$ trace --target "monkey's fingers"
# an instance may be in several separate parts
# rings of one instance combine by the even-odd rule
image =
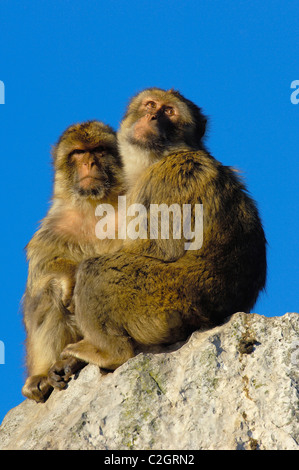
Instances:
[[[75,306],[73,298],[71,298],[68,303],[66,306],[65,304],[65,306],[70,313],[73,314],[74,314],[75,310]]]
[[[53,365],[49,371],[48,376],[48,380],[51,385],[56,388],[60,390],[65,389],[70,379],[70,377],[86,365],[86,363],[77,359],[72,357],[68,357],[68,358],[58,361]]]
[[[87,363],[78,359],[74,357],[69,357],[65,359],[64,358],[65,364],[65,369],[64,367],[66,377],[69,377],[77,372],[87,365]]]
[[[46,401],[53,389],[53,388],[49,382],[47,376],[38,375],[28,377],[22,389],[22,394],[28,398],[35,400],[38,403],[42,403]]]
[[[68,374],[65,374],[65,360],[60,360],[55,363],[50,369],[48,373],[48,380],[49,382],[54,388],[62,390],[66,387],[69,380],[69,378]]]

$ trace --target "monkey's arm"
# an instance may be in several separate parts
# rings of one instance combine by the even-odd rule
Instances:
[[[61,290],[61,301],[65,307],[69,307],[71,303],[74,288],[75,284],[75,277],[77,269],[77,263],[63,258],[55,258],[49,262],[47,268],[48,272],[48,276],[50,276],[56,284]]]
[[[127,227],[127,237],[122,250],[135,254],[152,257],[168,262],[173,262],[183,257],[186,252],[186,247],[191,240],[186,238],[185,227],[187,232],[198,228],[195,222],[195,206],[202,203],[200,195],[202,169],[198,162],[198,152],[181,152],[164,158],[147,169],[128,193],[127,200],[127,208],[133,204],[140,204],[146,208],[146,214],[140,222],[146,228],[147,234],[146,239],[140,239],[132,240],[128,234],[128,223]],[[195,236],[200,236],[194,232]]]
[[[177,180],[169,181],[164,177],[167,170],[160,161],[145,171],[129,192],[127,196],[127,211],[130,206],[134,204],[141,204],[146,210],[146,216],[145,214],[138,217],[139,223],[147,234],[145,239],[138,238],[133,240],[130,234],[131,221],[127,216],[127,237],[121,250],[133,254],[152,257],[168,262],[174,262],[183,256],[185,252],[184,245],[186,241],[183,236],[182,197],[176,186]]]
[[[32,297],[40,296],[46,289],[51,288],[58,303],[61,301],[65,307],[69,306],[72,298],[75,281],[75,277],[78,263],[60,256],[55,256],[41,257],[39,253],[47,252],[43,245],[38,252],[35,251],[31,257],[29,264],[29,273],[27,287]]]

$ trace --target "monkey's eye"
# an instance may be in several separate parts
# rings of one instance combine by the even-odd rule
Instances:
[[[101,153],[101,154],[105,152],[105,148],[102,146],[97,146],[99,147],[95,147],[93,150],[93,152]]]
[[[154,101],[151,101],[147,102],[145,106],[149,109],[155,109],[156,107],[156,103]]]
[[[86,150],[82,149],[76,149],[72,150],[69,154],[69,157],[71,157],[75,154],[81,154],[86,152]]]
[[[174,115],[175,113],[175,112],[174,108],[170,107],[166,107],[165,109],[165,113],[170,116]]]

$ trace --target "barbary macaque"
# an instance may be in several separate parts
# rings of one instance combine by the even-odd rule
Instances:
[[[131,100],[118,133],[119,147],[129,188],[127,195],[128,204],[140,204],[150,212],[153,205],[168,207],[175,205],[180,207],[191,206],[191,228],[196,227],[196,207],[200,206],[203,210],[202,241],[195,249],[190,247],[190,240],[184,234],[181,221],[181,238],[173,227],[169,232],[169,238],[161,236],[151,237],[149,216],[141,221],[147,235],[142,238],[127,237],[122,247],[113,253],[109,253],[83,261],[78,269],[74,293],[75,305],[75,320],[82,334],[82,339],[76,343],[67,345],[60,356],[66,361],[74,358],[113,370],[132,357],[139,345],[169,344],[186,339],[191,332],[197,329],[206,328],[219,324],[236,311],[250,312],[266,282],[266,240],[256,204],[248,194],[236,171],[223,165],[209,154],[202,141],[206,126],[206,118],[198,107],[176,91],[152,88],[143,91]],[[67,381],[69,376],[64,369],[54,366],[53,371]],[[158,221],[163,229],[163,222],[161,216]]]
[[[123,166],[117,148],[116,134],[111,127],[97,121],[89,121],[84,123],[72,125],[63,133],[53,151],[53,162],[55,174],[53,195],[51,206],[46,216],[41,222],[40,227],[27,246],[27,256],[29,263],[28,279],[23,304],[25,325],[27,336],[26,344],[28,377],[22,390],[24,395],[39,402],[45,401],[53,388],[48,377],[49,368],[60,358],[60,353],[68,344],[79,341],[82,337],[74,316],[73,292],[77,267],[82,260],[111,251],[114,240],[100,240],[96,237],[95,228],[97,221],[95,210],[98,204],[106,203],[116,207],[118,195],[124,192]],[[70,375],[83,365],[79,361],[69,361],[67,370]]]

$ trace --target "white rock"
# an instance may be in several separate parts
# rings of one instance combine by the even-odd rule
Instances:
[[[298,408],[299,392],[299,315],[295,313],[269,318],[254,314],[235,313],[226,324],[204,332],[196,331],[185,344],[170,348],[162,353],[141,353],[113,372],[105,375],[95,366],[89,365],[81,371],[78,378],[72,380],[65,391],[54,391],[45,405],[26,400],[7,414],[0,428],[0,449],[88,449],[131,450],[152,449],[157,450],[236,449],[299,450],[299,412]]]

